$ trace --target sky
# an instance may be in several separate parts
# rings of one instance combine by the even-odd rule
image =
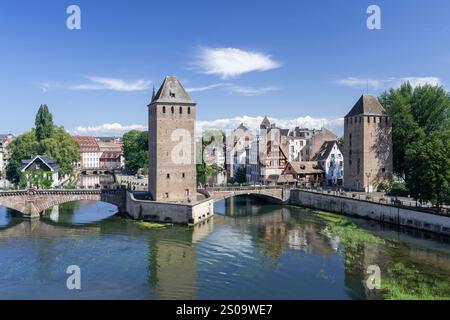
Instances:
[[[326,126],[340,134],[342,130],[342,119],[361,95],[366,92],[376,95],[407,80],[416,85],[428,83],[446,86],[450,81],[450,0],[399,0],[393,1],[335,0],[293,1],[239,0],[215,1],[211,0],[155,1],[92,0],[86,1],[43,0],[39,1],[0,0],[0,133],[20,134],[34,126],[34,116],[40,104],[47,104],[54,116],[54,121],[72,133],[98,136],[119,135],[129,129],[146,129],[147,109],[154,85],[157,90],[166,75],[176,75],[198,105],[197,118],[199,127],[233,128],[242,121],[254,128],[265,114],[280,126]],[[81,29],[69,30],[65,24],[70,15],[66,11],[69,5],[78,5],[81,11]],[[367,27],[368,5],[377,5],[381,11],[381,29],[372,30]]]

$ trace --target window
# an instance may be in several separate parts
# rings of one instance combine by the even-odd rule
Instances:
[[[382,171],[384,174],[386,170],[384,169],[386,168],[382,168]]]
[[[174,112],[174,107],[172,105],[171,110],[172,115]]]
[[[182,114],[182,107],[180,105],[179,109],[179,113]]]
[[[370,117],[367,117],[367,122],[370,123]]]
[[[167,180],[168,179],[170,179],[170,174],[168,172],[166,175]]]
[[[188,196],[189,196],[189,189],[185,189],[185,195]]]
[[[167,193],[164,194],[165,198],[169,198],[169,193],[165,192]]]
[[[166,107],[164,105],[162,109],[164,114],[165,112],[166,114]]]
[[[185,173],[182,173],[182,178],[185,178]]]
[[[191,107],[188,107],[188,114],[191,114]]]

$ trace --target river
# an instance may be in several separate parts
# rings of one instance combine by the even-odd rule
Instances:
[[[155,228],[115,215],[115,207],[106,203],[82,201],[65,204],[47,211],[44,217],[36,221],[24,221],[10,210],[0,207],[0,299],[369,299],[450,298],[450,242],[448,238],[411,229],[401,229],[366,220],[348,218],[297,207],[274,205],[257,201],[243,195],[216,203],[216,215],[205,224],[192,227],[178,226]],[[68,290],[66,284],[69,275],[66,271],[69,265],[78,265],[81,271],[81,290]],[[366,284],[368,266],[378,266],[381,272],[381,290],[368,289]]]

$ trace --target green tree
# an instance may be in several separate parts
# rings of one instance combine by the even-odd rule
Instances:
[[[235,182],[240,183],[245,183],[246,181],[246,168],[244,167],[239,167],[236,171],[234,176]]]
[[[64,128],[53,125],[51,113],[47,114],[48,109],[46,106],[40,108],[36,117],[36,123],[41,126],[41,132],[40,141],[38,138],[38,130],[35,128],[19,136],[8,146],[10,155],[10,160],[7,169],[7,179],[18,184],[21,175],[19,170],[22,164],[22,160],[28,159],[37,155],[44,155],[57,161],[60,168],[60,176],[73,174],[74,163],[79,162],[79,147],[78,143]],[[49,119],[53,126],[51,130],[42,125],[47,121],[37,121],[44,118]]]
[[[148,171],[148,131],[143,131],[133,130],[124,134],[123,139],[124,144],[124,148],[125,166],[128,173],[133,174],[137,174],[139,169],[143,169],[144,174]]]
[[[450,129],[443,131],[439,131],[426,135],[422,130],[418,141],[413,143],[407,147],[405,160],[407,164],[406,166],[407,170],[406,181],[408,188],[414,198],[420,201],[431,201],[436,207],[441,208],[442,204],[449,198],[450,188]]]
[[[48,106],[44,104],[45,105],[41,105],[36,115],[35,120],[36,137],[39,142],[52,136],[54,128],[53,117],[51,113],[49,111]]]
[[[340,136],[342,137],[339,137],[337,141],[338,145],[342,151],[344,148],[344,136]]]

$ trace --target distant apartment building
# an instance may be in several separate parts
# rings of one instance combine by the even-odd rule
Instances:
[[[324,186],[343,186],[344,170],[344,159],[343,154],[336,140],[324,142],[317,154],[313,157],[313,161],[317,161],[317,162],[320,167],[324,172],[323,182]]]
[[[8,164],[9,158],[8,150],[7,148],[9,144],[13,141],[14,137],[12,134],[0,134],[0,180],[2,180],[6,175],[6,169]]]
[[[383,182],[388,182],[392,180],[393,171],[392,154],[392,120],[384,108],[374,96],[367,94],[363,94],[344,118],[344,183],[346,188],[353,190],[369,192],[374,191],[379,184]]]
[[[226,138],[226,163],[227,181],[232,182],[235,178],[236,173],[239,169],[242,170],[246,170],[246,168],[249,163],[250,149],[251,143],[253,140],[253,135],[251,131],[242,123]]]
[[[305,128],[295,127],[295,129],[291,130],[288,135],[289,147],[289,161],[302,161],[302,149],[306,146],[308,141],[312,138],[316,131],[315,129],[309,129]]]
[[[80,161],[77,165],[78,168],[82,170],[85,169],[100,169],[100,159],[102,155],[102,151],[100,149],[98,142],[95,137],[87,136],[74,136],[75,140],[77,140],[79,144],[80,154]]]

